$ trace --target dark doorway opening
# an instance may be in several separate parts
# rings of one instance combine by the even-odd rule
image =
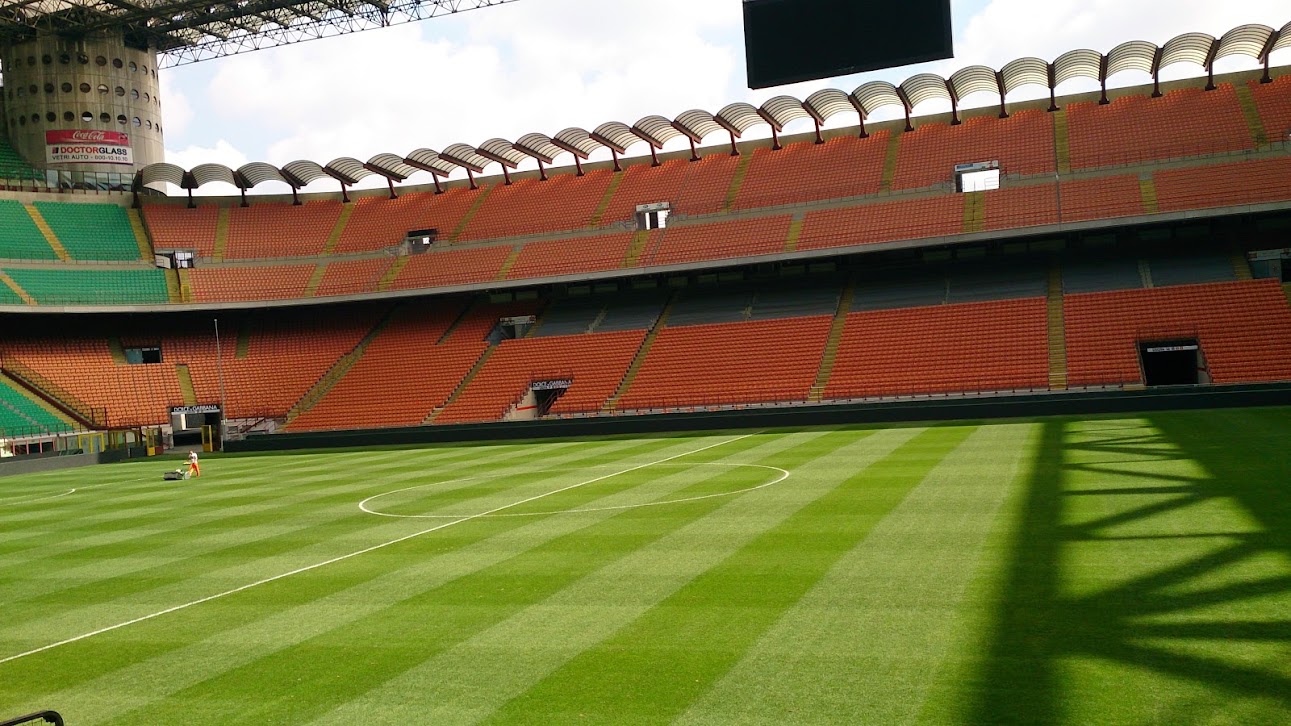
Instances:
[[[1150,386],[1179,385],[1194,385],[1207,381],[1201,350],[1196,340],[1171,340],[1140,343],[1140,353],[1145,385]]]
[[[553,404],[566,392],[567,388],[553,388],[546,390],[534,390],[535,401],[537,408],[536,415],[540,418],[546,416],[549,412]]]
[[[572,377],[533,381],[530,387],[535,399],[536,417],[540,418],[547,415],[555,402],[567,391],[572,384]]]

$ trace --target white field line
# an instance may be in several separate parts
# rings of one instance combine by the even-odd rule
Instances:
[[[76,492],[77,488],[72,488],[60,494],[27,499],[19,499],[15,501],[7,500],[0,500],[0,506],[5,506],[18,505],[55,499],[70,495]]]
[[[29,499],[22,499],[14,501],[4,499],[0,499],[0,506],[11,506],[56,499],[70,495],[83,490],[128,484],[148,480],[147,476],[138,478],[118,481],[87,485],[73,488],[59,494]]]
[[[527,517],[562,514],[589,513],[632,509],[645,507],[694,502],[713,498],[733,496],[759,490],[779,483],[790,477],[790,472],[782,468],[767,465],[712,462],[701,462],[685,466],[717,466],[733,468],[758,468],[778,472],[779,476],[765,483],[736,490],[672,499],[621,505],[532,512],[465,515],[459,514],[397,514],[378,511],[367,507],[368,503],[378,498],[406,491],[455,482],[468,480],[463,479],[412,486],[375,495],[361,501],[357,507],[365,513],[384,517],[414,519],[455,519],[467,516],[482,517]]]
[[[245,591],[260,586],[366,554],[459,524],[483,517],[559,493],[676,459],[744,439],[755,434],[750,433],[670,456],[533,496],[480,513],[466,516],[343,555],[239,586],[234,588],[81,634],[23,652],[0,658],[1,665],[186,609]]]

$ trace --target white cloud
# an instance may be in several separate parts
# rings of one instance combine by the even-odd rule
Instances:
[[[193,145],[180,150],[168,150],[166,154],[167,161],[187,169],[203,163],[213,163],[222,164],[235,169],[248,162],[247,156],[231,143],[223,139],[218,139],[212,147],[205,147]]]
[[[268,147],[269,162],[283,163],[300,157],[322,161],[344,155],[362,159],[382,151],[405,153],[423,145],[440,149],[455,141],[476,145],[491,137],[515,138],[535,129],[551,135],[570,125],[590,127],[611,119],[631,122],[649,113],[675,114],[692,107],[718,107],[731,99],[738,63],[733,49],[704,39],[702,29],[738,21],[739,13],[717,2],[698,12],[681,0],[631,1],[594,3],[555,0],[511,5],[461,16],[464,30],[459,41],[426,39],[441,20],[351,36],[224,60],[209,89],[229,123],[252,124],[277,138]],[[684,26],[669,19],[687,17]]]
[[[194,145],[178,150],[166,150],[166,161],[185,169],[191,169],[201,164],[210,163],[221,164],[235,170],[249,161],[246,155],[232,144],[224,139],[218,139],[212,147]],[[234,187],[224,184],[217,183],[204,186],[193,192],[198,195],[209,196],[238,194],[238,190]],[[184,194],[183,190],[169,189],[168,194]]]
[[[194,117],[194,112],[185,92],[174,83],[170,74],[160,74],[160,86],[164,115],[164,126],[166,135],[172,139],[182,138],[187,131],[190,123]]]

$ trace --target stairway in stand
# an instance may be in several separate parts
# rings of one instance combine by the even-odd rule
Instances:
[[[646,358],[656,338],[665,326],[672,309],[675,298],[675,294],[665,305],[659,316],[644,339],[618,387],[602,406],[601,411],[610,412],[615,410],[619,399],[627,392]]]
[[[825,391],[832,373],[847,317],[850,311],[855,289],[855,282],[850,282],[844,290],[840,298],[829,332],[827,343],[816,376],[809,393],[808,400],[812,402],[819,402],[823,400]]]
[[[423,419],[423,424],[431,424],[437,416],[458,398],[485,365],[492,354],[497,348],[497,344],[493,342],[480,355],[472,367],[442,405],[435,408]]]
[[[1064,303],[1062,289],[1062,278],[1060,268],[1055,264],[1050,271],[1048,283],[1047,302],[1048,349],[1049,359],[1049,386],[1051,390],[1066,390],[1068,380],[1065,329]]]

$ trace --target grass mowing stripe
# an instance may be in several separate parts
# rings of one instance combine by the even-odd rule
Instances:
[[[984,547],[1002,506],[1025,474],[1036,426],[1029,424],[983,425],[938,463],[918,485],[749,649],[747,655],[677,720],[681,724],[790,723],[815,720],[842,723],[910,724],[915,718],[928,688],[960,626],[957,619],[974,570],[991,552]]]
[[[76,632],[90,629],[89,623],[121,617],[119,601],[138,593],[147,593],[150,601],[163,602],[191,599],[204,589],[209,593],[214,567],[187,582],[193,573],[171,564],[132,573],[101,584],[90,585],[68,597],[53,601],[48,598],[39,598],[28,607],[40,619],[22,619],[23,612],[16,602],[6,609],[6,617],[13,617],[23,628],[10,627],[0,632],[5,640],[24,641],[50,639],[37,634],[44,632]],[[271,572],[298,566],[304,555],[313,560],[336,554],[337,549],[346,545],[346,538],[362,532],[366,542],[376,541],[407,532],[408,526],[384,522],[361,514],[354,508],[351,496],[351,506],[346,508],[347,516],[327,522],[312,522],[307,520],[286,533],[277,533],[258,541],[225,545],[215,552],[193,558],[192,567],[213,559],[226,573],[218,585],[225,587],[263,577]],[[299,555],[280,563],[268,556],[299,551]],[[251,571],[231,570],[240,562],[236,557],[240,552]],[[635,451],[643,446],[658,446],[652,442],[618,445]],[[99,613],[90,606],[100,602],[107,603],[107,612]],[[56,618],[62,610],[76,610],[67,618]],[[315,553],[306,550],[325,546],[327,551]],[[158,590],[169,585],[175,585],[173,593]],[[181,550],[190,544],[181,540],[175,546]],[[593,457],[603,454],[599,448],[594,450]],[[297,531],[304,531],[309,536],[299,537]],[[159,573],[150,578],[145,576],[150,572]]]
[[[691,582],[606,641],[588,650],[494,713],[489,722],[552,722],[578,718],[617,723],[652,722],[670,719],[683,711],[731,667],[770,625],[820,579],[834,562],[863,538],[947,454],[973,431],[972,427],[927,429],[881,460],[866,467]],[[600,677],[614,672],[612,681]]]
[[[122,539],[131,539],[146,529],[149,524],[158,524],[170,529],[185,525],[181,512],[197,509],[204,504],[217,503],[221,505],[215,512],[217,516],[227,516],[234,508],[233,498],[239,496],[258,504],[292,496],[281,487],[267,488],[267,481],[251,480],[237,486],[231,486],[228,479],[220,479],[209,475],[205,478],[179,484],[160,484],[156,479],[141,490],[136,486],[132,494],[120,495],[114,490],[96,492],[74,503],[70,501],[59,507],[52,507],[22,522],[29,532],[46,535],[20,547],[0,545],[0,553],[7,555],[22,553],[29,562],[32,554],[44,547],[56,549],[77,549],[72,543],[84,539],[86,535],[122,533]],[[313,480],[307,476],[296,476],[302,488]],[[264,473],[266,477],[280,474],[281,467],[275,467]],[[315,469],[321,476],[330,473],[329,469],[320,465]],[[97,549],[105,543],[100,540],[93,543]]]
[[[34,530],[49,533],[49,543],[30,544],[23,549],[7,548],[0,562],[5,560],[22,565],[29,565],[41,560],[67,558],[76,561],[85,557],[100,560],[140,553],[154,553],[156,548],[153,538],[167,536],[179,532],[190,534],[196,528],[206,527],[218,530],[235,529],[267,512],[326,497],[329,490],[346,489],[348,485],[333,484],[330,488],[319,487],[320,479],[306,477],[302,483],[290,489],[266,489],[261,482],[249,486],[260,488],[260,495],[250,503],[232,504],[229,484],[219,479],[174,487],[158,487],[138,497],[147,497],[141,504],[137,497],[128,510],[121,511],[119,502],[94,502],[101,512],[88,512],[78,516],[82,526],[51,528],[42,522],[29,525]],[[102,512],[115,512],[110,519],[104,519]],[[69,513],[69,517],[76,521],[76,514]],[[48,562],[43,570],[49,572]]]
[[[284,512],[280,511],[285,504],[297,508],[304,503],[318,503],[334,499],[343,503],[347,514],[357,514],[352,511],[354,501],[359,495],[353,482],[339,482],[322,487],[317,479],[309,478],[306,482],[294,485],[288,490],[274,489],[275,497],[263,496],[263,506],[226,507],[221,499],[185,497],[181,503],[196,512],[188,516],[168,515],[165,528],[138,526],[129,538],[82,537],[67,544],[56,553],[57,558],[71,558],[70,567],[89,567],[96,570],[93,574],[100,577],[105,575],[98,566],[105,559],[128,563],[130,557],[138,555],[151,559],[164,555],[163,546],[173,544],[184,554],[202,541],[194,534],[208,528],[217,540],[226,539],[228,531],[243,531],[266,522],[276,529],[283,528]],[[387,477],[388,469],[365,469],[365,480],[358,487],[372,487],[374,479],[386,478],[390,481],[403,481],[405,476],[419,476],[423,473],[417,468],[396,477]],[[290,520],[297,522],[292,529],[313,527],[314,523],[292,511]],[[501,460],[493,459],[489,468],[497,468],[509,459],[526,458],[528,453],[520,452]],[[59,571],[48,562],[42,562],[40,574],[43,579]],[[28,566],[42,559],[28,555],[16,562]],[[467,458],[463,461],[474,469],[484,464]],[[62,573],[68,577],[75,578],[75,573]],[[354,522],[364,521],[355,516]]]
[[[94,677],[105,670],[119,669],[184,648],[188,642],[176,634],[177,626],[186,622],[171,617],[165,625],[157,624],[150,639],[146,632],[130,635],[123,643],[110,640],[78,643],[64,658],[41,658],[22,661],[21,671],[12,665],[4,670],[10,680],[0,679],[0,697],[8,685],[25,693],[42,692],[46,685],[60,684],[64,687]],[[196,623],[194,639],[211,637],[211,633],[238,629],[248,620],[273,618],[273,613],[289,610],[301,602],[354,589],[365,582],[379,579],[389,571],[389,565],[378,558],[355,566],[351,572],[345,564],[330,567],[331,574],[294,581],[290,588],[267,589],[268,596],[260,599],[254,589],[231,601],[228,610],[220,611],[221,603],[210,604],[188,622]],[[677,442],[646,440],[634,440],[612,445],[636,451],[645,446],[676,448]],[[447,539],[440,537],[430,541],[434,547],[459,547],[467,538]],[[299,629],[299,622],[288,620],[279,624],[280,631],[293,632]],[[604,446],[598,446],[592,450],[592,458],[604,455]],[[480,540],[488,540],[494,533],[486,532],[471,535]],[[193,584],[198,587],[211,580],[208,575]],[[423,578],[439,573],[422,571]]]
[[[191,703],[208,703],[211,690],[260,690],[275,677],[276,664],[312,659],[299,654],[335,641],[365,642],[358,650],[373,650],[359,673],[347,673],[338,695],[381,675],[371,660],[385,658],[406,641],[420,643],[428,640],[430,625],[410,624],[406,632],[364,635],[389,620],[403,623],[444,599],[464,599],[456,594],[481,583],[490,584],[511,579],[523,584],[536,568],[543,572],[537,588],[550,586],[559,572],[557,552],[585,546],[572,543],[571,537],[584,537],[593,545],[621,546],[612,534],[580,534],[605,517],[562,517],[543,522],[480,521],[470,530],[500,526],[527,549],[496,543],[501,536],[488,536],[475,546],[450,546],[441,554],[404,553],[404,560],[377,579],[344,593],[325,593],[285,612],[263,612],[267,608],[237,600],[260,618],[215,638],[193,639],[196,645],[130,666],[65,694],[53,694],[52,699],[96,699],[96,713],[116,713],[121,703],[112,704],[110,695],[120,691],[121,684],[158,672],[171,673],[177,663],[188,664],[182,676],[165,679],[146,707],[148,720],[168,720],[170,714],[187,721],[195,718]],[[332,683],[337,669],[346,670],[347,659],[327,659],[317,667],[334,672],[320,680]],[[231,711],[198,718],[218,723],[235,717]],[[293,597],[299,589],[310,590],[314,575],[293,584]],[[540,531],[551,551],[542,557],[530,550],[541,543]],[[412,667],[402,654],[389,668]],[[420,550],[443,539],[436,536],[417,545]],[[723,451],[744,447],[745,441],[723,446]],[[138,722],[129,712],[120,717],[121,722]],[[272,588],[265,588],[257,597],[272,598]],[[470,607],[475,616],[488,616],[484,609]],[[594,557],[609,557],[599,547]],[[555,536],[563,537],[560,543],[550,544]],[[211,607],[232,607],[233,601]],[[461,622],[451,616],[444,624]],[[240,714],[235,720],[247,720],[247,714]],[[220,611],[213,619],[227,619]],[[300,676],[296,667],[288,670]]]
[[[305,566],[161,610],[134,618],[12,655],[0,657],[0,665],[41,653],[139,623],[242,592],[246,590],[363,555],[459,524],[475,520],[480,516],[529,502],[547,495],[536,495],[511,504],[501,506],[489,511],[440,524],[320,562]],[[716,442],[696,449],[676,454],[656,461],[631,467],[619,473],[626,473],[646,467],[651,463],[661,463],[716,447],[748,436],[744,435],[733,439]],[[607,475],[571,485],[567,489],[608,478]],[[559,493],[562,489],[550,493]]]
[[[225,655],[222,648],[207,648],[207,677],[141,708],[149,720],[247,721],[272,715],[226,707],[207,713],[201,704],[212,703],[211,695],[232,688],[265,688],[276,683],[289,690],[298,679],[331,684],[326,693],[318,693],[311,699],[310,712],[333,705],[391,678],[434,652],[470,635],[474,627],[485,628],[531,599],[537,599],[592,570],[619,557],[703,514],[699,510],[685,517],[659,520],[628,512],[575,518],[561,517],[555,526],[519,521],[479,521],[476,527],[505,527],[514,532],[527,531],[524,548],[508,548],[499,560],[496,550],[482,553],[491,559],[482,568],[479,563],[447,581],[438,563],[420,563],[430,577],[422,578],[402,569],[355,592],[340,609],[327,606],[331,596],[313,599],[294,611],[299,621],[317,623],[319,630],[304,638],[296,627],[286,643],[278,627],[250,638],[268,650],[251,659],[245,649]],[[352,659],[319,656],[350,649],[357,655]],[[136,722],[141,714],[130,712],[118,716],[122,723]],[[482,593],[502,593],[501,597],[481,601]],[[300,719],[305,711],[293,707],[292,720]],[[745,440],[722,447],[745,449]],[[679,482],[684,491],[703,484]],[[547,529],[549,538],[540,541],[535,533]],[[327,616],[309,616],[310,611],[323,611]]]
[[[913,431],[846,431],[821,435],[814,432],[781,435],[745,455],[725,456],[722,461],[744,461],[790,468],[796,477],[785,485],[722,503],[699,519],[689,515],[692,505],[670,510],[688,516],[684,526],[635,550],[455,646],[321,718],[317,723],[343,723],[360,720],[375,709],[391,712],[391,720],[441,724],[474,723],[569,660],[618,630],[752,539],[770,529],[829,487],[815,483],[845,463],[858,464],[879,459],[911,436]],[[670,519],[657,511],[642,509],[629,514],[646,526],[655,519]]]

